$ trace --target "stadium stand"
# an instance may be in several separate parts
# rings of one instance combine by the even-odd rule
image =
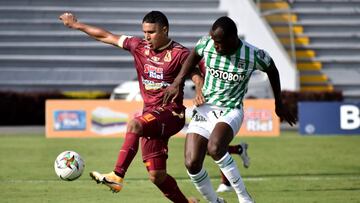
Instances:
[[[141,20],[144,14],[151,10],[161,10],[169,17],[170,25],[170,35],[177,41],[191,48],[199,37],[206,34],[212,22],[218,17],[227,14],[219,9],[220,0],[184,0],[180,1],[164,0],[105,0],[100,2],[96,0],[81,1],[77,0],[54,0],[50,1],[36,0],[1,0],[0,8],[0,89],[22,90],[104,90],[110,92],[114,87],[123,82],[134,78],[136,74],[132,66],[132,58],[122,50],[104,45],[89,38],[83,33],[65,28],[58,19],[59,15],[66,11],[74,12],[81,21],[104,27],[114,32],[142,36],[141,27]],[[291,55],[291,42],[289,34],[289,22],[291,22],[294,37],[295,57],[300,75],[300,87],[302,91],[324,91],[341,90],[346,100],[360,100],[360,60],[358,56],[360,52],[360,0],[254,0],[261,7],[261,12],[268,21],[284,46]]]
[[[339,90],[343,92],[345,100],[360,100],[360,58],[358,57],[360,52],[360,0],[354,0],[262,0],[258,2],[262,13],[270,13],[265,17],[285,47],[290,53],[289,22],[292,24],[293,36],[297,63],[297,67],[300,73],[300,86],[302,91],[326,91]]]
[[[170,34],[173,39],[189,47],[193,46],[199,37],[206,34],[215,19],[227,13],[218,10],[219,0],[184,0],[180,1],[164,0],[123,0],[119,1],[109,0],[100,1],[94,0],[81,1],[77,0],[54,0],[50,1],[36,0],[1,0],[0,6],[0,88],[20,91],[29,90],[46,90],[55,89],[64,91],[69,90],[104,90],[110,92],[115,86],[124,81],[135,78],[136,74],[133,65],[132,58],[124,51],[115,47],[109,47],[91,39],[81,32],[68,29],[58,20],[58,16],[64,12],[73,12],[83,22],[103,27],[115,33],[122,33],[130,35],[142,36],[141,21],[145,13],[152,10],[161,10],[168,16],[170,23]]]

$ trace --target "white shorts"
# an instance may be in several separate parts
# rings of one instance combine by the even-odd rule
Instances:
[[[231,126],[235,137],[241,126],[243,119],[243,109],[231,109],[208,104],[205,104],[198,107],[194,108],[193,115],[188,127],[187,133],[194,133],[199,134],[204,137],[208,139],[216,124],[220,122],[224,122]]]

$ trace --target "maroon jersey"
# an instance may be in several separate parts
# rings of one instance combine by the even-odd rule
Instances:
[[[144,101],[144,112],[153,109],[162,105],[164,92],[165,88],[172,83],[180,71],[182,65],[188,56],[189,54],[189,50],[177,42],[172,41],[163,49],[154,51],[150,48],[145,40],[137,37],[123,36],[120,37],[119,46],[129,51],[133,55],[139,83],[141,94]],[[183,86],[182,86],[178,96],[174,102],[175,107],[182,107],[183,95]]]

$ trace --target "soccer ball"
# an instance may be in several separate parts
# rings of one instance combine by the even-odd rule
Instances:
[[[54,165],[55,171],[57,175],[60,179],[68,181],[72,181],[78,178],[82,175],[85,165],[83,160],[80,155],[76,152],[72,151],[65,151],[61,153],[60,153],[55,160]]]

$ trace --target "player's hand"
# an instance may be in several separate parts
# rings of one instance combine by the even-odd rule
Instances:
[[[200,88],[196,88],[195,90],[196,94],[194,100],[193,98],[193,103],[195,106],[199,106],[205,103],[205,99],[202,93],[202,90]]]
[[[77,19],[76,16],[71,13],[66,12],[59,16],[59,18],[63,23],[66,26],[70,28],[73,28],[74,24],[77,23]]]
[[[292,126],[296,124],[297,120],[297,118],[289,111],[290,110],[283,105],[281,104],[276,104],[275,109],[276,114],[277,114],[281,121],[285,120],[286,121],[291,125],[289,126]]]
[[[173,84],[169,86],[164,90],[163,105],[164,105],[168,104],[170,101],[171,99],[171,102],[175,102],[173,101],[178,97],[179,93],[179,85],[175,85]]]

